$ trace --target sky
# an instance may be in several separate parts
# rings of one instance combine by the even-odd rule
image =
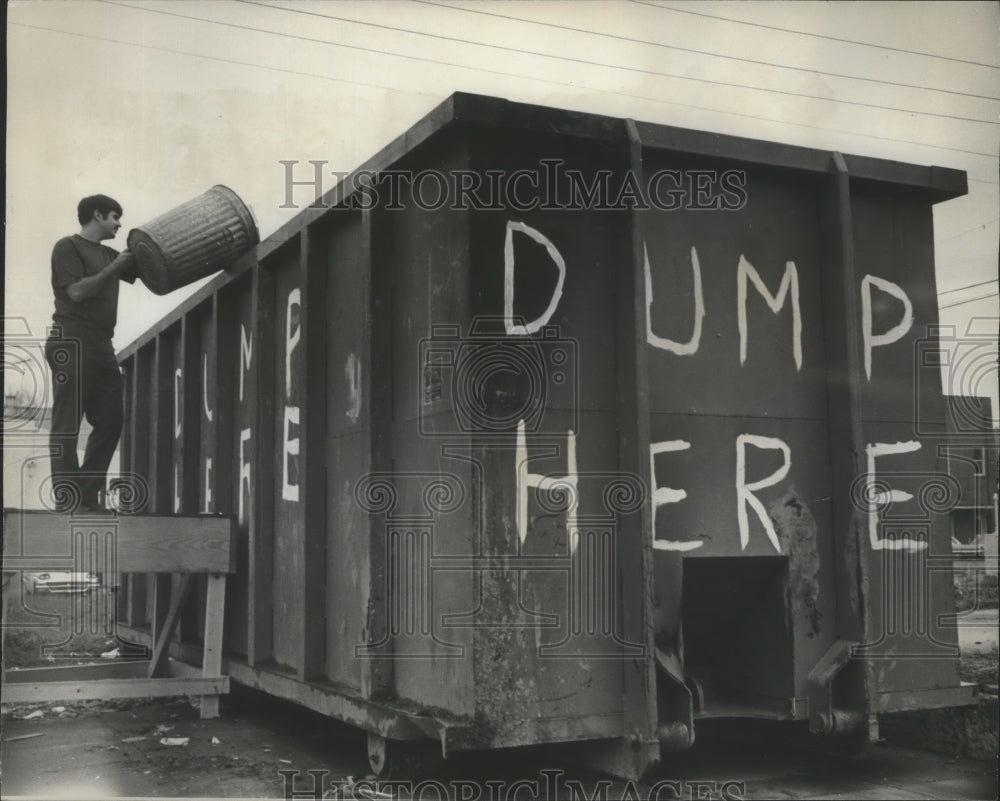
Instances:
[[[265,237],[297,212],[282,207],[285,197],[283,160],[326,160],[329,170],[351,171],[456,90],[522,101],[886,159],[965,170],[969,180],[969,195],[934,207],[936,265],[941,321],[974,351],[977,368],[954,375],[948,392],[993,395],[994,414],[999,414],[997,393],[995,350],[998,317],[1000,42],[1000,7],[995,3],[832,3],[634,1],[596,2],[323,2],[144,0],[14,0],[8,5],[5,314],[33,336],[43,336],[52,312],[48,257],[57,238],[76,231],[75,204],[84,196],[102,191],[124,205],[123,230],[112,245],[122,248],[126,231],[200,194],[213,184],[227,184],[251,205]],[[139,284],[122,288],[116,346],[124,347],[197,287],[157,298]],[[304,207],[312,198],[300,188],[295,199]]]

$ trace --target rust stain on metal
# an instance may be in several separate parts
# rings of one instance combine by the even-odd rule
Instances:
[[[533,671],[526,669],[529,661],[521,657],[533,653],[535,646],[533,633],[519,612],[516,582],[499,572],[489,571],[483,575],[480,609],[490,622],[490,627],[480,629],[477,633],[476,654],[476,706],[475,725],[477,738],[484,747],[491,744],[496,732],[520,721],[526,711],[535,705],[536,690]]]
[[[786,589],[786,608],[793,619],[802,615],[810,622],[808,636],[815,637],[820,631],[822,614],[818,608],[819,588],[818,576],[820,563],[817,547],[817,527],[815,519],[804,500],[791,485],[787,492],[770,505],[769,515],[774,524],[783,552],[789,557],[788,574]]]

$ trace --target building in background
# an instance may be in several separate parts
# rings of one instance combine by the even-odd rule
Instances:
[[[946,396],[946,423],[949,441],[946,446],[947,470],[960,494],[957,503],[950,512],[953,540],[964,545],[976,545],[981,548],[986,535],[997,532],[998,457],[1000,450],[997,430],[992,427],[992,401],[985,397]]]
[[[997,430],[992,427],[992,406],[990,398],[971,396],[945,396],[948,440],[945,450],[948,473],[958,494],[957,502],[949,513],[951,528],[954,577],[957,608],[961,611],[995,604],[997,587],[997,548],[998,458],[1000,454],[1000,438]]]

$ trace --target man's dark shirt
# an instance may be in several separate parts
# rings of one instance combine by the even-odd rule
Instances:
[[[116,325],[119,287],[118,280],[108,280],[93,297],[81,301],[73,301],[67,293],[66,287],[84,278],[98,273],[118,257],[117,251],[101,244],[92,242],[79,235],[73,235],[59,239],[53,250],[51,263],[52,273],[52,284],[55,300],[54,324],[75,335],[92,337],[97,340],[110,342]],[[133,284],[137,276],[135,269],[122,272],[118,278]]]

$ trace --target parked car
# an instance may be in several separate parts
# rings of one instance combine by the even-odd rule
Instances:
[[[985,550],[981,541],[977,540],[970,543],[963,543],[956,538],[951,537],[953,559],[982,559],[985,555]]]
[[[98,577],[95,573],[77,572],[60,572],[25,572],[22,577],[22,582],[28,593],[84,593],[98,588],[100,584]]]

